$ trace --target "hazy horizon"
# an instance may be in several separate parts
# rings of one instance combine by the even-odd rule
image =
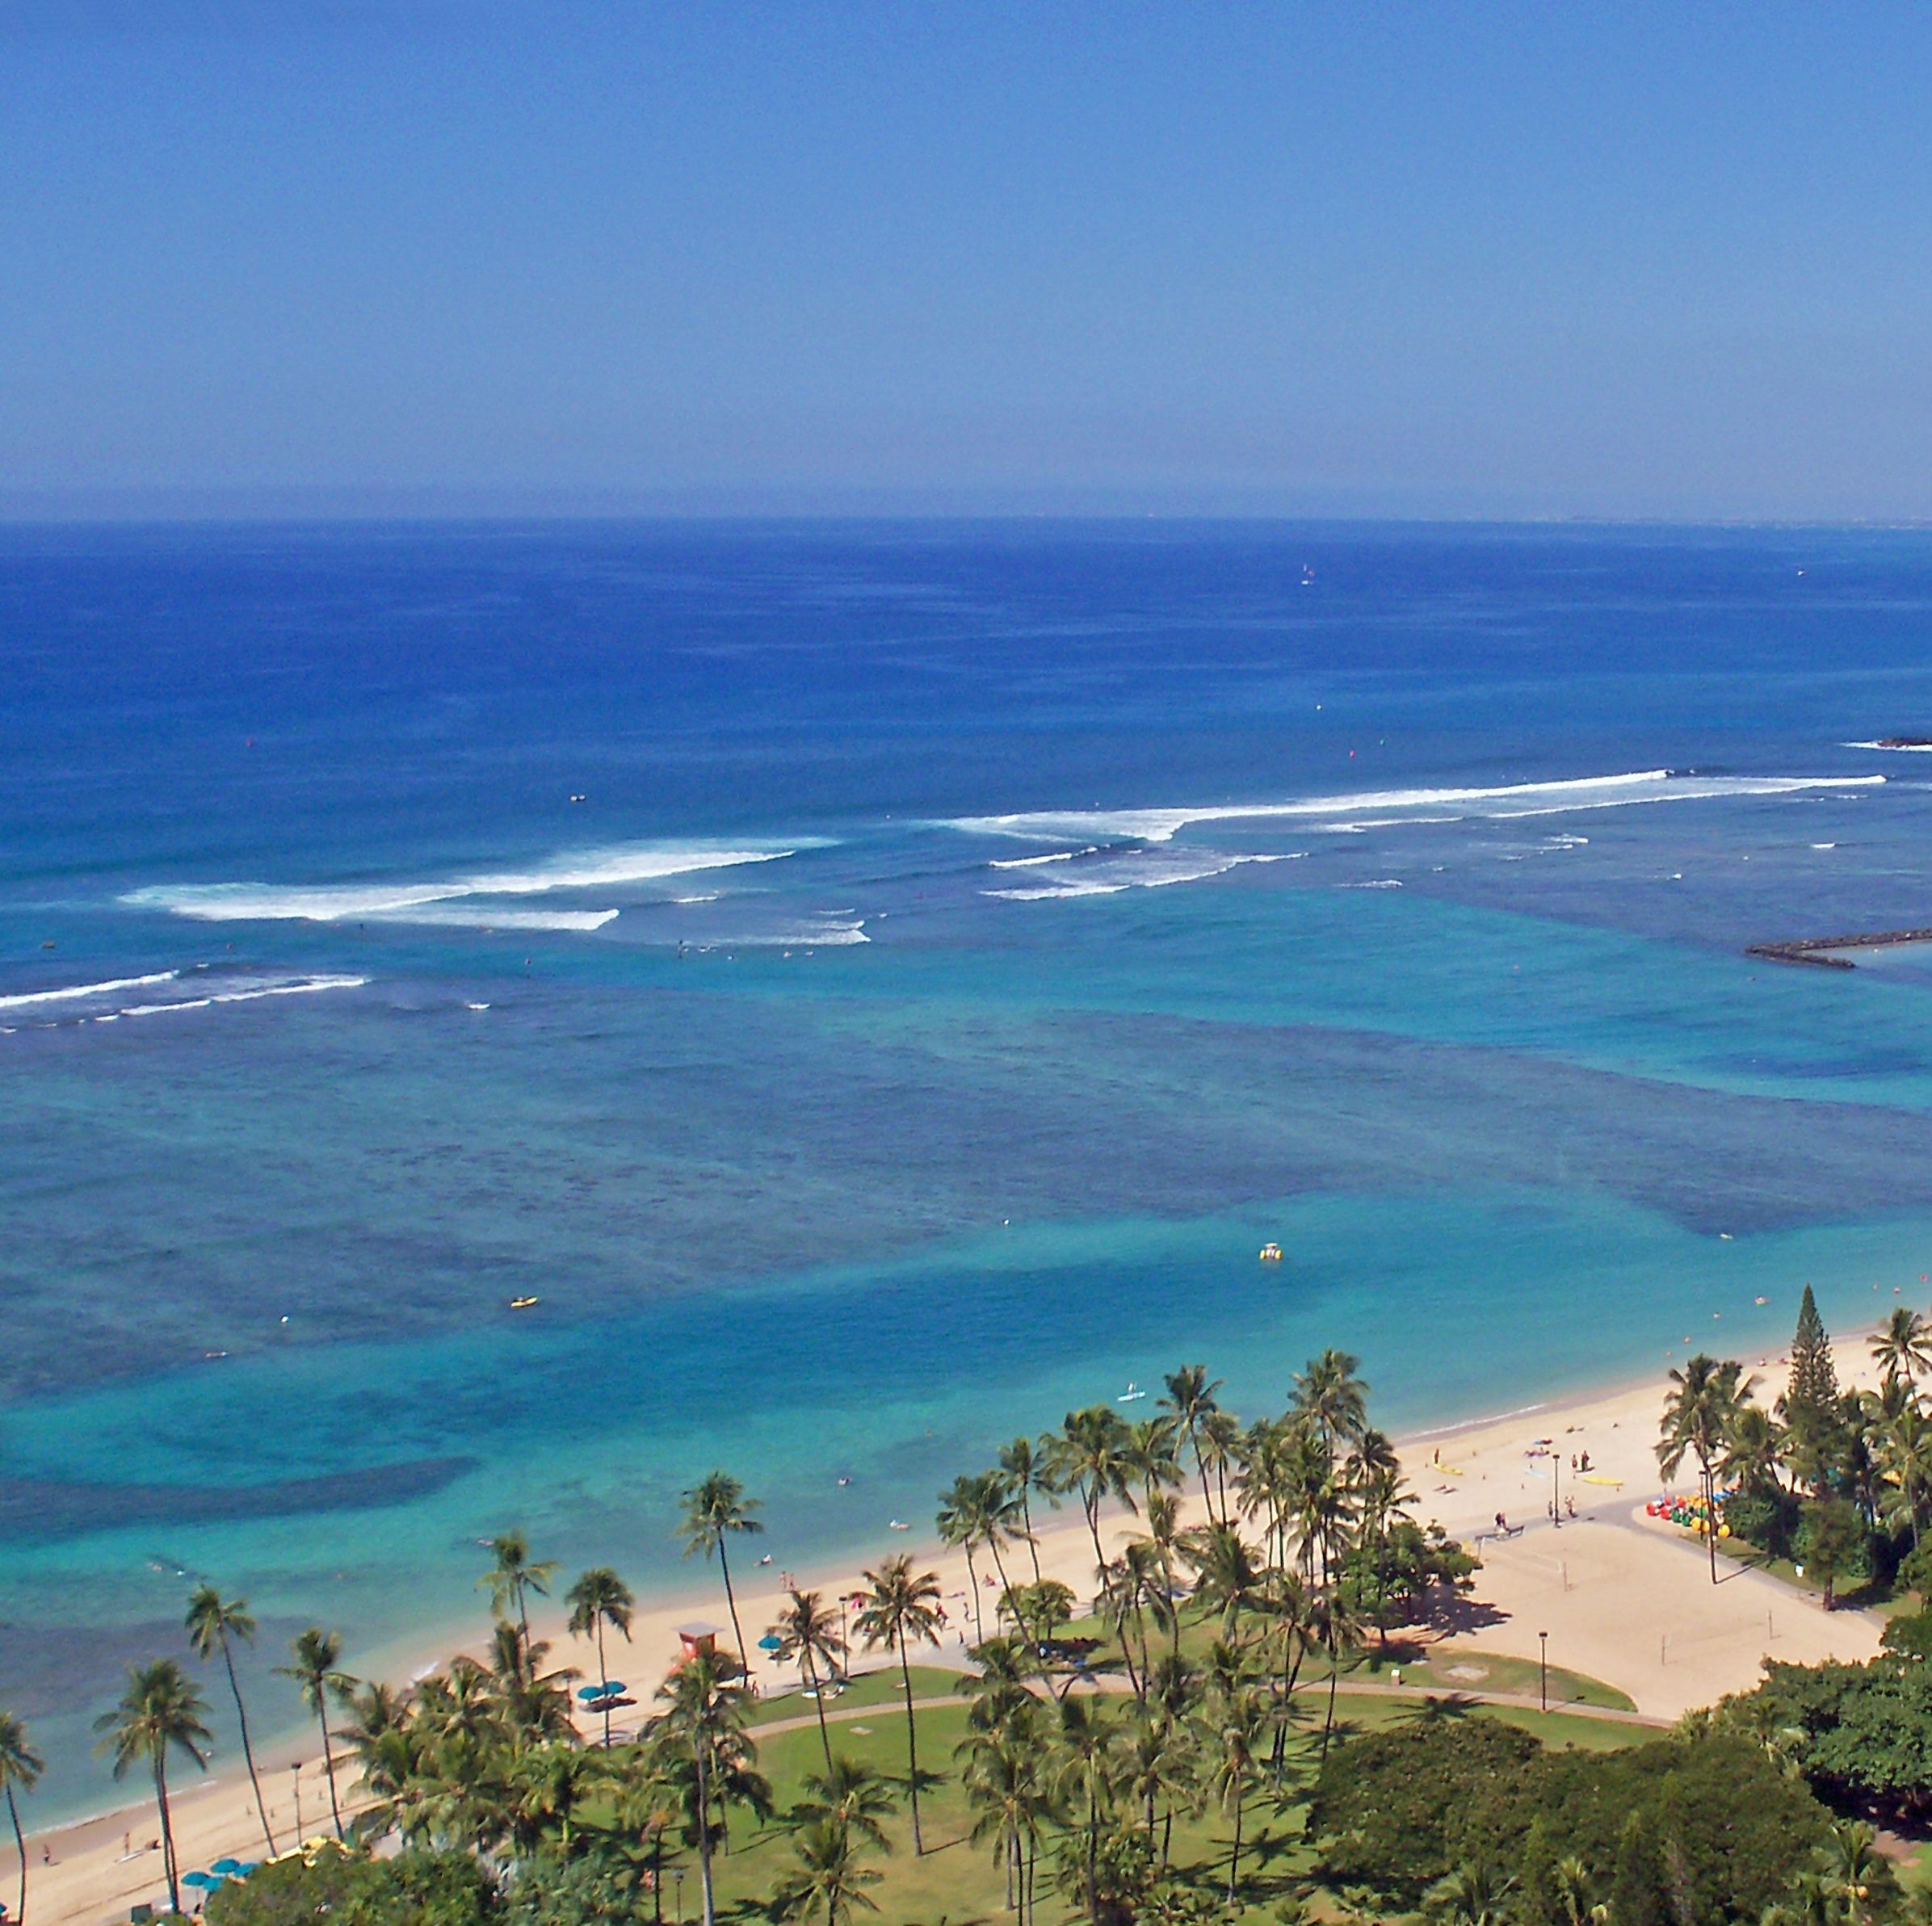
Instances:
[[[21,291],[0,313],[0,515],[10,518],[1028,514],[1895,524],[1931,518],[1932,162],[1918,132],[1932,43],[1915,8],[1569,10],[1505,3],[1174,15],[1157,7],[812,8],[325,0],[16,0],[0,9],[0,91],[24,166],[0,198],[0,235]]]

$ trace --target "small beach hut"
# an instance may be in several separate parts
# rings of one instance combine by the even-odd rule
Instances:
[[[708,1656],[715,1651],[719,1628],[706,1623],[695,1622],[674,1627],[681,1647],[681,1662],[687,1662],[701,1656]]]

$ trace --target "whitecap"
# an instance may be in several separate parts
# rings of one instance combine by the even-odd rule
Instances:
[[[292,979],[246,980],[239,987],[215,991],[203,997],[168,1002],[124,1006],[119,1013],[128,1018],[179,1013],[267,998],[364,987],[370,980],[362,976],[326,975]]]
[[[1023,858],[989,860],[988,866],[999,870],[1019,869],[1073,861],[1077,855],[1093,855],[1098,853],[1096,846],[1091,846],[1080,851],[1065,850]]]
[[[615,908],[582,911],[502,908],[479,900],[460,907],[436,905],[397,914],[373,914],[363,920],[381,923],[402,923],[419,926],[524,931],[594,931],[616,919],[621,913]]]
[[[132,989],[149,987],[178,979],[180,971],[171,970],[127,978],[0,997],[0,1009],[17,1008],[57,1001],[110,996]]]
[[[266,920],[437,921],[446,919],[420,913],[428,906],[473,897],[512,897],[655,881],[675,875],[783,859],[796,853],[796,846],[739,847],[691,844],[570,853],[532,870],[481,873],[423,882],[275,885],[250,882],[145,887],[124,895],[121,900],[133,907],[159,908],[175,914],[212,921]],[[480,920],[517,927],[505,910]],[[574,922],[542,927],[594,928],[600,925]],[[603,921],[618,913],[597,913]]]
[[[810,948],[850,946],[872,942],[859,923],[800,929],[771,934],[758,934],[719,938],[708,948]]]
[[[1401,889],[1405,886],[1399,879],[1376,879],[1338,884],[1338,887],[1345,889],[1383,890]]]
[[[1932,743],[1870,741],[1845,743],[1840,746],[1862,750],[1896,753],[1932,753]]]
[[[1018,901],[1034,901],[1120,893],[1129,889],[1166,887],[1214,878],[1244,866],[1305,858],[1306,852],[1231,854],[1222,853],[1166,850],[1125,852],[1063,877],[1056,875],[1035,886],[981,891],[988,898]]]
[[[1877,774],[1839,777],[1698,776],[1657,770],[1546,782],[1478,787],[1421,789],[1320,795],[1275,803],[1114,810],[1044,811],[949,819],[942,825],[973,833],[1065,842],[1094,837],[1164,844],[1189,825],[1342,816],[1354,826],[1401,826],[1420,822],[1457,821],[1472,815],[1503,819],[1644,804],[1857,789],[1884,784],[1887,778]],[[1390,810],[1405,812],[1388,820]]]

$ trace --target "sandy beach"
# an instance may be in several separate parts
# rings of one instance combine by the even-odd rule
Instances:
[[[1713,1586],[1700,1540],[1644,1517],[1644,1502],[1667,1488],[1657,1476],[1654,1446],[1664,1388],[1661,1371],[1651,1381],[1416,1434],[1398,1441],[1420,1518],[1434,1518],[1482,1556],[1475,1588],[1443,1635],[1476,1650],[1535,1660],[1546,1634],[1551,1664],[1595,1677],[1627,1693],[1642,1714],[1663,1721],[1753,1684],[1766,1655],[1796,1662],[1866,1659],[1878,1651],[1878,1620],[1860,1611],[1825,1612],[1813,1594],[1720,1560],[1720,1584]],[[30,1835],[34,1916],[76,1926],[125,1919],[132,1904],[164,1899],[152,1802],[137,1800],[96,1818]],[[178,1774],[174,1811],[182,1866],[204,1867],[220,1857],[261,1857],[265,1844],[240,1759],[223,1756],[205,1779]],[[677,1627],[696,1620],[729,1630],[716,1570],[693,1566],[691,1588],[645,1602],[610,1661],[641,1702],[621,1717],[635,1722],[679,1649]],[[906,1551],[941,1575],[951,1641],[926,1662],[961,1664],[970,1639],[971,1596],[964,1559],[942,1550],[928,1530],[881,1530],[872,1559],[793,1573],[803,1588],[834,1595],[855,1588],[863,1564]],[[328,1828],[328,1796],[312,1730],[260,1747],[272,1821],[282,1844]],[[1093,1548],[1077,1509],[1036,1517],[1041,1570],[1087,1597],[1092,1585]],[[396,1682],[420,1675],[462,1651],[481,1651],[486,1633],[481,1599],[477,1618],[437,1642],[360,1654],[355,1668]],[[746,1635],[754,1644],[784,1600],[779,1570],[756,1563],[755,1542],[733,1568]],[[555,1641],[550,1660],[595,1676],[595,1649],[567,1635],[559,1611],[533,1613],[538,1634]],[[1867,1336],[1835,1340],[1842,1374],[1852,1383],[1865,1374]],[[795,1689],[796,1676],[759,1664],[758,1681],[775,1691]],[[1746,1360],[1774,1395],[1783,1359]],[[1108,1543],[1137,1527],[1122,1513],[1102,1521]]]

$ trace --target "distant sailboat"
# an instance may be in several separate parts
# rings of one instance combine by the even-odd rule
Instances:
[[[1130,1380],[1125,1391],[1118,1397],[1117,1401],[1124,1404],[1136,1401],[1146,1398],[1147,1393],[1134,1381]]]

